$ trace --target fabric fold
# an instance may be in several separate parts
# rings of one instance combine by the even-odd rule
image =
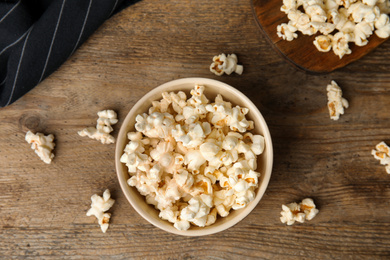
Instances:
[[[120,0],[52,0],[24,1],[0,2],[0,108],[9,105],[21,97],[61,66],[88,37],[106,20],[119,10],[138,1]]]

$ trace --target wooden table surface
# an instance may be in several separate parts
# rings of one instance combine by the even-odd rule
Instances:
[[[225,0],[173,1],[143,0],[119,13],[103,24],[60,69],[15,103],[0,110],[0,258],[79,259],[298,259],[390,259],[390,176],[371,154],[371,150],[381,141],[390,142],[390,40],[365,57],[330,74],[312,75],[298,70],[290,65],[273,50],[258,28],[251,9],[250,0]],[[127,113],[144,94],[162,83],[185,77],[203,77],[216,79],[234,86],[250,97],[260,110],[268,123],[273,140],[275,158],[272,176],[266,193],[256,208],[243,221],[223,232],[203,237],[184,237],[170,234],[153,226],[136,213],[124,197],[117,180],[114,163],[115,144],[104,145],[92,139],[78,136],[77,131],[96,124],[98,110],[113,109],[118,112],[119,120],[112,135],[116,136]],[[320,210],[317,217],[305,223],[287,226],[279,221],[281,205],[306,198],[312,197]],[[92,194],[101,194],[108,187],[116,201],[112,209],[111,224],[106,234],[102,233],[95,218],[86,216]],[[51,165],[46,165],[37,157],[24,139],[28,130],[54,134],[56,138],[55,158]],[[338,121],[330,120],[327,107],[326,86],[332,79],[339,83],[351,105]],[[209,71],[212,57],[221,53],[236,53],[245,70],[242,75],[216,76]]]

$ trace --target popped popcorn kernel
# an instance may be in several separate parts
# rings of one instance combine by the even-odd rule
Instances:
[[[214,103],[205,96],[205,86],[195,85],[188,98],[184,92],[173,93],[163,92],[161,100],[153,102],[148,112],[136,116],[135,132],[128,132],[128,142],[119,161],[127,165],[129,176],[128,185],[136,188],[140,194],[144,196],[147,203],[153,205],[159,212],[159,217],[172,223],[177,230],[188,230],[192,225],[203,227],[214,224],[218,217],[227,217],[231,211],[246,207],[249,203],[255,199],[255,190],[259,185],[261,173],[256,172],[257,164],[257,157],[263,153],[266,145],[263,136],[249,132],[255,127],[253,121],[247,119],[248,109],[240,106],[234,106],[220,95],[215,96]]]
[[[328,36],[324,35],[319,35],[321,36],[317,36],[314,41],[314,44],[319,51],[322,52],[327,52],[331,50],[332,46],[332,42],[333,36],[329,35]]]
[[[306,221],[304,220],[310,220],[314,218],[319,212],[319,211],[311,198],[306,198],[299,203],[299,204],[294,202],[286,205],[282,205],[282,208],[281,215],[280,219],[282,223],[286,223],[288,225],[292,225],[296,222],[303,223]]]
[[[224,74],[225,73],[229,75],[234,72],[240,75],[243,73],[243,67],[242,65],[238,65],[238,59],[236,55],[234,54],[228,54],[227,56],[223,53],[221,54],[213,57],[213,62],[210,66],[210,71],[214,73],[215,75],[220,76]]]
[[[342,91],[335,81],[331,80],[331,84],[327,85],[328,108],[329,110],[330,118],[334,120],[338,120],[340,116],[340,115],[344,114],[344,108],[348,108],[349,107],[349,103],[346,99],[342,97]]]
[[[277,26],[277,35],[282,38],[283,38],[283,40],[291,41],[299,36],[298,35],[296,32],[297,30],[298,29],[290,24],[282,23],[282,24]]]
[[[388,174],[390,174],[390,148],[386,143],[382,141],[383,142],[378,143],[375,147],[371,152],[375,159],[379,160],[381,165],[385,165],[385,169]]]
[[[54,158],[54,154],[52,152],[55,146],[54,139],[54,135],[50,134],[46,136],[44,134],[40,133],[33,134],[30,130],[26,134],[25,139],[30,145],[31,143],[31,147],[44,163],[49,164],[50,164],[53,158]]]
[[[116,124],[118,121],[116,112],[112,110],[104,110],[97,113],[99,117],[97,121],[97,123],[96,128],[92,127],[89,127],[77,132],[81,136],[87,136],[92,139],[95,139],[99,141],[103,144],[108,144],[113,143],[115,142],[115,138],[109,134],[113,131],[112,125]]]
[[[105,233],[107,230],[109,226],[109,220],[111,216],[111,213],[106,213],[112,206],[115,202],[111,197],[110,191],[107,188],[104,192],[102,197],[96,194],[92,195],[91,198],[92,204],[91,202],[91,207],[85,215],[90,216],[94,215],[97,219],[103,233]]]
[[[375,29],[376,27],[375,33],[378,37],[383,38],[388,38],[390,35],[390,27],[389,16],[386,14],[381,14],[377,20],[375,22]]]

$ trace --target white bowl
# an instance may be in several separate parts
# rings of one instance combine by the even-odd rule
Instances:
[[[224,230],[236,224],[247,216],[257,205],[261,199],[268,185],[271,174],[273,159],[273,153],[272,142],[268,127],[263,117],[257,108],[246,96],[236,89],[224,83],[215,80],[203,78],[184,78],[165,83],[149,92],[136,103],[125,118],[118,135],[115,154],[115,161],[117,174],[121,188],[133,208],[145,219],[155,226],[171,233],[187,236],[201,236],[216,233]],[[261,173],[259,180],[259,186],[255,191],[256,194],[255,199],[244,208],[237,210],[231,210],[229,215],[223,218],[218,216],[217,221],[212,225],[205,227],[198,227],[191,225],[190,229],[185,231],[177,230],[172,223],[159,218],[159,211],[154,208],[154,206],[147,204],[144,196],[140,195],[136,188],[128,185],[127,181],[129,177],[127,166],[120,162],[120,158],[127,143],[128,143],[127,134],[130,131],[135,131],[134,125],[136,115],[147,112],[153,100],[162,100],[161,92],[172,91],[177,92],[181,90],[189,94],[189,91],[194,88],[195,84],[204,85],[206,97],[212,102],[217,94],[221,94],[225,100],[229,101],[234,105],[250,108],[246,118],[254,121],[255,127],[251,132],[263,135],[265,139],[265,149],[262,155],[258,155],[258,167],[256,171]]]

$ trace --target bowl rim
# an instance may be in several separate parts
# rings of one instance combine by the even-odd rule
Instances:
[[[260,186],[258,188],[255,199],[248,204],[239,215],[223,224],[216,226],[211,225],[201,229],[192,230],[190,229],[183,231],[175,229],[172,223],[166,222],[172,225],[170,229],[167,225],[163,225],[148,214],[144,212],[129,193],[129,187],[122,171],[122,164],[120,161],[125,145],[129,142],[126,138],[124,144],[117,139],[115,150],[115,166],[117,175],[122,192],[135,211],[151,224],[163,230],[177,235],[188,236],[202,236],[217,233],[227,229],[235,225],[245,218],[256,207],[263,196],[268,186],[272,171],[273,165],[273,149],[272,140],[267,123],[255,104],[245,95],[240,91],[233,87],[223,82],[213,79],[197,77],[176,79],[162,84],[143,95],[143,97],[136,102],[127,114],[121,126],[117,136],[127,136],[126,128],[134,114],[143,103],[150,102],[150,97],[152,97],[167,90],[166,89],[174,86],[192,83],[193,84],[218,86],[221,88],[226,88],[246,104],[259,120],[261,123],[261,130],[266,142],[266,149],[263,153],[267,152],[265,172],[260,172],[264,176]]]

